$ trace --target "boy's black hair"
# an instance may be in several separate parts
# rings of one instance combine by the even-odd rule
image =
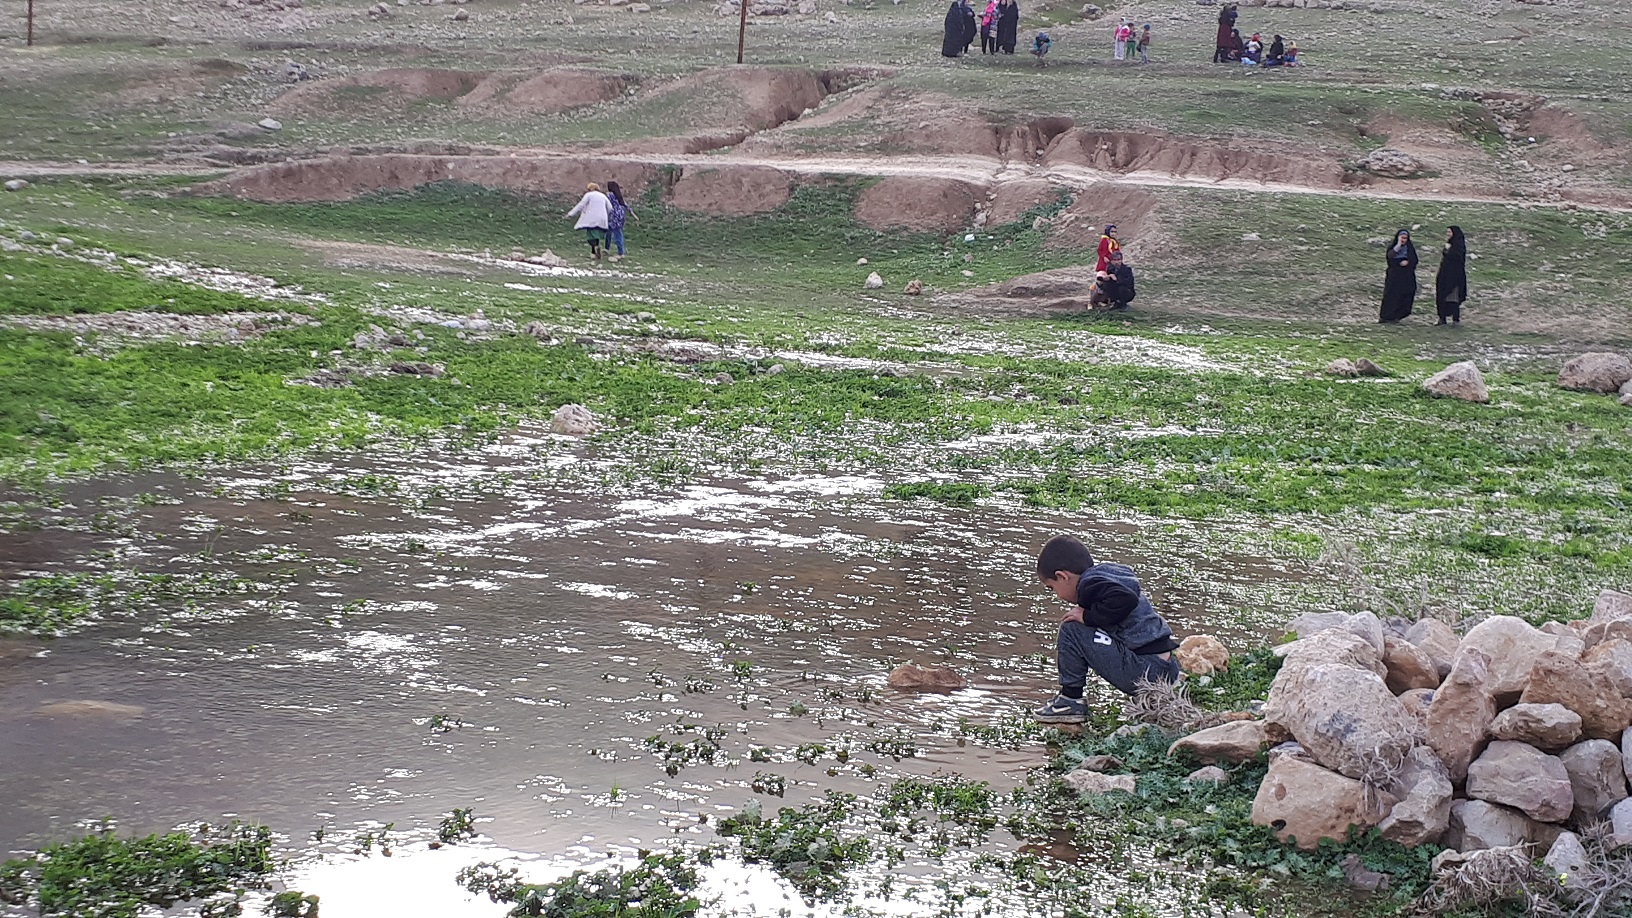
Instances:
[[[1062,535],[1051,538],[1044,546],[1038,558],[1037,571],[1041,578],[1053,580],[1057,571],[1067,571],[1072,573],[1081,574],[1094,565],[1094,561],[1086,545],[1080,540],[1072,536]]]

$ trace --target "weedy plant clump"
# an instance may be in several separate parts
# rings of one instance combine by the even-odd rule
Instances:
[[[665,854],[643,853],[640,862],[632,867],[614,867],[596,871],[577,871],[562,880],[539,884],[524,882],[517,867],[504,868],[492,863],[479,863],[459,871],[458,882],[472,893],[485,893],[492,902],[511,905],[510,917],[549,916],[553,918],[687,918],[698,913],[707,903],[696,895],[700,882],[698,867],[712,863],[714,852],[709,848],[692,853],[676,852]]]
[[[272,833],[266,826],[235,823],[225,826],[198,825],[194,830],[121,839],[110,826],[75,840],[50,844],[30,856],[0,863],[0,902],[37,909],[41,915],[68,918],[135,918],[151,909],[167,909],[179,903],[201,900],[236,889],[261,887],[277,866],[271,854]]]

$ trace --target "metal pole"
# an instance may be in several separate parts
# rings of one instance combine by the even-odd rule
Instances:
[[[27,5],[27,38],[26,43],[28,47],[32,47],[34,43],[34,0],[28,0]]]
[[[745,35],[749,4],[751,0],[739,0],[741,8],[741,17],[739,27],[739,41],[738,45],[736,63],[741,64],[744,62],[744,53]]]

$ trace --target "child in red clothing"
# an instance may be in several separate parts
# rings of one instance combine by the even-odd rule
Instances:
[[[1117,230],[1115,224],[1108,224],[1104,229],[1103,233],[1099,240],[1097,253],[1096,272],[1105,272],[1110,262],[1112,253],[1120,251],[1120,245],[1117,239]]]

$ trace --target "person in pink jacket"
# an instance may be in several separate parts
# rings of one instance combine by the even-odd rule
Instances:
[[[602,257],[602,247],[606,239],[612,204],[596,183],[592,182],[587,185],[588,189],[577,204],[567,213],[567,217],[578,216],[574,229],[585,230],[592,257],[598,262]]]

